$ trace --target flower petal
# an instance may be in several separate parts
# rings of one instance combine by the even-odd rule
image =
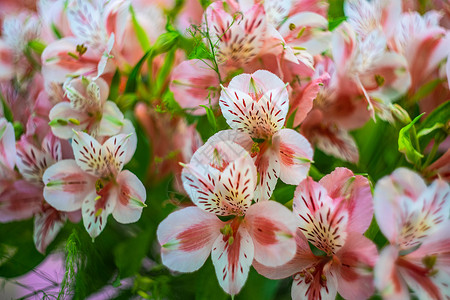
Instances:
[[[344,246],[339,250],[338,255],[340,263],[337,267],[336,274],[338,290],[340,295],[346,299],[352,300],[365,299],[369,298],[374,293],[373,276],[368,270],[374,267],[378,254],[375,244],[360,233],[356,232],[352,232],[348,236]]]
[[[279,266],[286,263],[293,258],[296,251],[295,237],[296,223],[293,213],[281,204],[274,201],[266,201],[256,203],[249,208],[245,217],[248,232],[252,238],[255,249],[254,259],[263,265],[273,267]]]
[[[254,246],[251,237],[248,232],[243,226],[239,226],[238,230],[234,233],[233,242],[221,235],[214,242],[211,256],[220,286],[229,294],[233,295],[238,294],[247,279],[249,270],[253,260],[254,254]]]
[[[297,273],[311,265],[315,264],[319,260],[311,251],[309,244],[301,230],[297,229],[295,234],[296,250],[295,256],[289,261],[281,266],[273,267],[269,267],[260,263],[256,260],[254,260],[253,265],[256,270],[262,275],[268,278],[273,279],[280,279],[288,277],[293,275]]]
[[[124,124],[124,117],[122,113],[115,103],[111,101],[106,101],[106,102],[103,108],[103,112],[101,120],[100,119],[99,127],[97,131],[97,136],[112,136],[118,134]]]
[[[50,111],[49,116],[52,133],[56,136],[63,139],[67,139],[72,138],[73,134],[73,130],[80,131],[86,129],[90,119],[88,115],[84,112],[72,108],[70,102],[60,102],[55,105]]]
[[[291,129],[284,128],[274,135],[274,143],[276,148],[277,146],[279,150],[280,172],[280,178],[284,183],[297,185],[306,178],[310,167],[310,163],[313,158],[313,150],[308,140],[299,133]]]
[[[80,209],[83,200],[90,192],[95,191],[95,178],[86,173],[76,164],[75,160],[62,160],[46,169],[45,173],[43,175],[43,182],[45,185],[43,193],[45,200],[56,209],[62,211],[74,211]]]
[[[366,231],[370,224],[373,216],[373,204],[370,184],[367,178],[360,175],[354,175],[352,171],[346,168],[337,168],[328,175],[324,176],[319,182],[327,191],[329,196],[334,199],[341,198],[345,203],[349,212],[349,221],[348,226],[351,230],[362,234]]]
[[[95,190],[86,196],[82,204],[82,214],[83,222],[84,226],[88,233],[93,239],[99,235],[103,230],[106,226],[108,216],[111,214],[114,209],[117,202],[118,194],[118,188],[111,188],[106,194],[101,196],[97,194]]]
[[[27,219],[31,217],[36,213],[40,211],[43,199],[42,198],[42,188],[37,186],[36,185],[24,180],[18,180],[6,185],[5,188],[0,190],[0,222],[7,222]],[[4,184],[1,181],[0,184]]]
[[[291,296],[293,300],[314,299],[333,300],[336,298],[337,290],[337,281],[335,275],[325,270],[321,272],[317,272],[312,279],[305,276],[311,276],[308,274],[303,277],[298,274],[294,275],[294,280],[292,285]],[[325,276],[326,280],[322,280],[322,275]]]
[[[47,247],[55,238],[65,223],[66,219],[65,214],[61,213],[52,207],[48,206],[49,207],[44,208],[42,212],[35,215],[34,220],[34,233],[33,237],[35,245],[37,250],[43,254],[44,254]]]
[[[358,148],[355,141],[351,135],[345,130],[341,128],[332,126],[334,127],[329,126],[329,127],[321,129],[318,133],[316,137],[316,141],[317,147],[327,154],[334,156],[343,160],[351,162],[356,164],[359,160],[359,155]]]
[[[293,203],[293,211],[298,215],[299,227],[305,235],[308,241],[329,255],[334,254],[344,245],[347,236],[348,212],[342,202],[334,200],[328,196],[326,189],[309,177],[300,183],[295,192]]]
[[[7,122],[5,118],[0,118],[0,170],[2,165],[4,165],[11,170],[13,170],[16,162],[16,151],[15,138],[14,129],[11,123]]]
[[[141,215],[143,207],[145,207],[146,193],[145,187],[136,175],[127,170],[123,170],[117,177],[117,182],[119,185],[119,193],[118,200],[114,209],[112,213],[114,218],[120,223],[125,224],[132,223],[138,221]]]
[[[219,196],[230,215],[239,215],[244,214],[250,206],[252,202],[257,179],[256,169],[252,159],[248,153],[242,157],[234,161],[220,174],[217,192],[219,193]]]
[[[225,224],[214,215],[206,212],[196,207],[188,207],[172,213],[159,224],[157,231],[158,241],[162,247],[161,252],[162,263],[172,270],[183,272],[192,272],[200,268],[204,263],[210,254],[213,244],[220,234],[220,228]]]
[[[107,153],[105,153],[103,148],[98,141],[88,134],[84,132],[78,131],[80,132],[75,132],[71,143],[75,159],[79,167],[84,171],[95,176],[100,177],[105,177],[110,174],[106,158]]]
[[[275,150],[271,149],[267,149],[263,154],[258,154],[255,162],[260,178],[259,183],[255,192],[255,197],[256,201],[263,201],[267,200],[271,197],[277,183],[280,173],[280,168],[279,155]]]

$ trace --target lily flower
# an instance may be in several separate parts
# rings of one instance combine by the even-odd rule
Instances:
[[[245,137],[246,143],[253,141],[251,148],[246,148],[256,158],[255,162],[260,176],[257,199],[264,200],[269,199],[279,178],[284,182],[290,184],[298,184],[306,177],[313,157],[313,150],[307,139],[297,132],[291,129],[283,128],[289,106],[289,99],[286,85],[276,75],[264,70],[259,70],[252,74],[242,74],[234,77],[227,88],[223,87],[219,103],[223,114],[227,122],[232,129],[242,133]]]
[[[125,224],[135,222],[139,219],[145,203],[146,193],[145,188],[139,179],[134,174],[127,170],[122,170],[123,166],[130,160],[136,148],[136,144],[130,141],[130,135],[120,134],[112,137],[102,144],[89,135],[83,132],[76,132],[71,142],[75,160],[71,159],[63,160],[53,165],[44,172],[43,181],[45,185],[44,192],[44,199],[55,208],[61,211],[71,212],[81,208],[84,226],[92,238],[98,236],[105,227],[108,215],[112,214],[117,221]]]
[[[444,180],[436,179],[428,188],[423,179],[416,173],[405,168],[399,168],[389,175],[379,180],[375,188],[374,199],[375,215],[381,231],[391,243],[382,250],[375,268],[375,285],[381,293],[384,299],[404,299],[409,298],[408,286],[414,291],[419,299],[444,299],[450,296],[448,286],[450,278],[450,264],[448,258],[450,254],[450,234],[448,229],[450,225],[449,217],[450,205],[450,187]]]
[[[292,299],[335,299],[337,292],[346,299],[365,299],[372,295],[374,289],[372,276],[370,270],[375,264],[377,253],[376,246],[370,240],[363,236],[371,221],[373,211],[370,187],[367,179],[359,175],[355,176],[351,171],[345,168],[338,168],[317,183],[310,178],[305,179],[297,188],[294,196],[293,207],[299,225],[296,237],[297,249],[295,257],[285,265],[275,268],[255,264],[256,271],[271,279],[277,279],[293,276]],[[312,244],[311,248],[308,243]]]

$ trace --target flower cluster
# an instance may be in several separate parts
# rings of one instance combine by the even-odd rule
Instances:
[[[310,0],[184,0],[42,0],[1,2],[0,9],[0,252],[7,254],[0,259],[0,276],[10,278],[26,273],[52,252],[66,253],[66,273],[59,296],[68,291],[76,298],[85,298],[106,285],[120,286],[122,278],[134,282],[127,292],[151,299],[189,297],[192,291],[178,281],[208,272],[209,256],[215,271],[214,293],[204,292],[206,299],[222,288],[227,295],[256,295],[252,272],[264,283],[287,278],[287,284],[274,287],[268,298],[276,298],[289,284],[292,299],[367,299],[376,294],[385,299],[450,299],[450,104],[450,6],[445,1],[359,0],[332,1]],[[18,239],[31,235],[29,219],[34,221],[33,240],[37,251],[1,233],[17,225]],[[10,265],[29,256],[24,268],[13,269]],[[178,272],[195,273],[182,278]]]

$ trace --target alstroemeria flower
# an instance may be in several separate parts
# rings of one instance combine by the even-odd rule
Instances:
[[[72,144],[75,160],[63,160],[53,165],[44,172],[43,180],[45,185],[44,192],[45,200],[58,210],[70,212],[81,208],[84,226],[92,238],[98,236],[105,227],[108,215],[112,213],[114,218],[119,222],[124,224],[135,222],[139,219],[145,203],[146,193],[145,188],[139,179],[134,174],[127,170],[122,170],[123,166],[129,161],[134,153],[136,145],[130,141],[130,135],[121,134],[111,137],[102,145],[91,136],[83,132],[77,132],[72,140]]]
[[[111,53],[114,43],[115,38],[113,33],[108,36],[104,22],[104,11],[106,3],[77,0],[72,0],[67,2],[67,17],[72,32],[74,36],[66,37],[51,43],[47,46],[42,54],[43,67],[42,72],[47,83],[54,82],[64,82],[67,74],[73,75],[94,76],[98,77],[105,73],[113,72],[112,63],[108,64],[109,58],[113,57]]]
[[[250,266],[255,261],[268,266],[279,266],[292,258],[295,252],[295,242],[293,237],[295,229],[295,220],[291,212],[281,204],[273,201],[266,201],[251,205],[257,180],[256,169],[250,155],[240,146],[231,142],[212,143],[208,142],[196,151],[189,165],[186,165],[182,175],[184,187],[197,207],[184,208],[169,215],[159,226],[157,231],[158,239],[162,247],[162,261],[170,269],[183,272],[193,272],[203,265],[210,253],[220,285],[228,293],[232,295],[239,293],[247,278]],[[234,217],[227,221],[221,221],[216,215]]]
[[[371,31],[365,35],[359,35],[347,22],[343,22],[333,33],[332,42],[332,52],[340,84],[344,86],[348,89],[352,89],[362,94],[368,103],[368,107],[373,117],[379,107],[376,102],[389,103],[397,99],[409,88],[411,81],[409,73],[407,71],[407,60],[401,55],[392,51],[387,51],[387,42],[386,37],[381,29],[376,29]]]
[[[335,299],[337,291],[346,299],[361,299],[368,298],[374,291],[370,269],[374,266],[377,255],[376,245],[363,236],[371,221],[373,212],[371,192],[369,183],[367,179],[359,175],[355,176],[351,171],[345,168],[338,168],[317,183],[310,178],[305,179],[297,188],[294,197],[293,207],[298,221],[299,227],[296,238],[297,246],[297,252],[294,258],[285,265],[275,268],[269,268],[255,263],[256,270],[265,276],[274,279],[278,279],[293,275],[292,299]],[[311,252],[308,242],[321,251]]]
[[[308,141],[299,133],[291,129],[283,128],[289,106],[288,92],[285,85],[276,75],[264,70],[259,70],[252,74],[242,74],[233,78],[227,88],[223,88],[219,102],[223,114],[231,128],[246,135],[248,140],[254,140],[253,146],[246,149],[256,157],[256,164],[260,177],[258,199],[263,200],[269,199],[279,177],[287,184],[297,184],[304,179],[307,175],[313,155],[313,151]]]
[[[420,176],[414,172],[404,168],[396,170],[390,175],[379,180],[375,188],[374,197],[375,216],[380,229],[389,241],[391,245],[382,250],[375,268],[375,284],[380,291],[384,299],[404,299],[409,298],[408,287],[414,291],[419,299],[443,299],[450,297],[450,291],[448,287],[450,280],[450,230],[450,186],[444,181],[439,179],[434,181],[428,188]]]
[[[100,78],[92,80],[85,77],[81,77],[76,79],[68,81],[63,85],[65,93],[70,102],[62,102],[55,105],[51,110],[49,114],[50,124],[55,135],[61,138],[68,139],[73,136],[73,130],[84,130],[96,138],[105,137],[109,137],[118,134],[124,126],[124,116],[115,103],[107,100],[109,92],[109,86],[104,80]]]

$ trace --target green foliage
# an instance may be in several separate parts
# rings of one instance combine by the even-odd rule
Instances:
[[[0,276],[6,278],[13,278],[24,274],[30,271],[38,265],[45,257],[36,250],[33,240],[33,220],[29,218],[29,220],[16,222],[12,222],[0,224]]]
[[[421,159],[423,158],[423,154],[421,154],[419,146],[418,139],[414,125],[421,117],[423,115],[418,115],[412,122],[401,129],[399,133],[398,144],[398,150],[405,154],[407,160],[417,166],[420,166]]]
[[[150,47],[150,43],[147,34],[143,28],[140,25],[137,19],[132,4],[131,6],[130,4],[129,9],[131,15],[133,27],[140,45],[143,51],[147,51]]]
[[[216,119],[214,115],[214,113],[211,108],[208,107],[204,105],[199,105],[204,108],[205,108],[206,112],[207,119],[209,124],[214,132],[217,132],[217,128]]]

